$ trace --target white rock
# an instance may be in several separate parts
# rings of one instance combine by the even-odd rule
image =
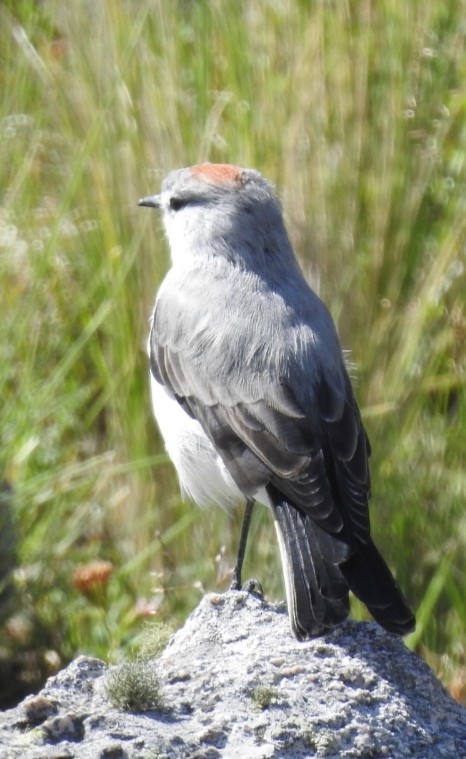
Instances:
[[[450,697],[424,662],[405,647],[402,641],[374,624],[347,622],[325,636],[301,644],[292,637],[285,611],[243,592],[230,592],[223,595],[208,594],[169,643],[159,659],[156,671],[161,684],[164,707],[135,715],[112,707],[105,690],[106,664],[95,659],[80,657],[46,684],[37,703],[53,704],[54,716],[37,725],[40,709],[34,711],[33,725],[23,704],[0,715],[0,756],[4,759],[60,759],[145,759],[150,756],[167,759],[296,759],[300,757],[371,757],[434,759],[466,756],[466,710]],[[63,731],[50,729],[51,720],[54,726],[66,726]]]

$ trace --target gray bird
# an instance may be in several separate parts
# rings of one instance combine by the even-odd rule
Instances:
[[[349,613],[349,590],[365,603],[374,618],[387,630],[403,635],[414,629],[415,619],[390,571],[371,539],[368,506],[370,483],[368,463],[370,448],[350,382],[335,326],[326,307],[305,281],[286,233],[281,208],[272,187],[257,171],[224,164],[203,164],[171,172],[162,183],[161,194],[140,199],[139,205],[161,209],[173,263],[159,290],[153,315],[149,343],[152,393],[155,416],[184,491],[200,504],[215,502],[228,509],[246,498],[245,519],[232,586],[241,587],[241,569],[252,506],[256,500],[271,507],[279,541],[291,626],[298,640],[321,634],[344,620]]]

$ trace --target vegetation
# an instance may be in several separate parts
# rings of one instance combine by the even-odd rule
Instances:
[[[153,296],[167,266],[167,251],[156,216],[135,206],[139,197],[156,191],[166,170],[208,160],[255,166],[278,185],[292,239],[306,272],[330,308],[357,367],[356,392],[373,446],[373,529],[377,541],[418,612],[418,629],[407,642],[422,653],[459,698],[464,698],[466,682],[465,508],[465,350],[466,123],[464,2],[459,1],[403,0],[291,0],[258,2],[131,0],[61,3],[56,0],[4,0],[0,4],[0,270],[2,317],[0,323],[1,454],[0,543],[3,547],[0,649],[4,705],[37,686],[43,677],[82,651],[113,661],[131,649],[147,616],[180,625],[203,591],[226,587],[239,534],[239,515],[229,518],[218,509],[205,513],[180,500],[175,477],[151,418],[145,345]],[[254,519],[245,573],[259,577],[269,597],[282,598],[281,573],[270,515],[263,509]],[[353,614],[365,617],[357,603]]]
[[[107,695],[112,703],[123,710],[135,713],[164,708],[164,703],[159,680],[155,668],[155,663],[143,660],[125,661],[111,670],[107,676],[105,686]]]
[[[257,708],[264,710],[272,706],[280,703],[280,692],[275,688],[267,686],[258,686],[251,692],[251,698]]]

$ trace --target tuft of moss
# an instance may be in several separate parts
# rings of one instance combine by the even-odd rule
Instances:
[[[275,688],[268,686],[258,686],[252,691],[251,698],[255,705],[262,710],[264,710],[279,703],[280,699],[280,694]]]
[[[106,693],[113,705],[126,711],[135,713],[153,710],[159,710],[164,708],[164,704],[160,681],[153,663],[142,658],[135,661],[125,661],[111,670],[106,681]]]

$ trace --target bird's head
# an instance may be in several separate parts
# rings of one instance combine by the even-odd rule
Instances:
[[[202,257],[223,256],[232,262],[248,267],[266,266],[271,258],[294,260],[283,223],[281,208],[271,184],[256,170],[241,168],[235,165],[206,163],[173,171],[163,180],[160,194],[141,198],[139,205],[160,209],[169,243],[173,263],[186,266]]]

